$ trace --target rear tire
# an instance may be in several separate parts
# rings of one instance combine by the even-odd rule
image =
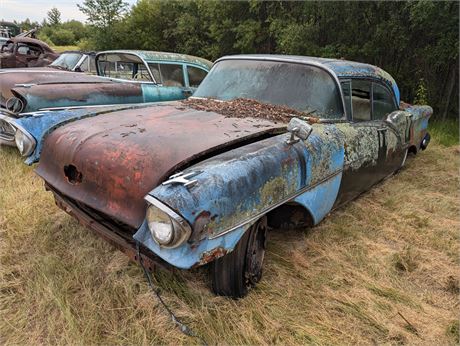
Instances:
[[[245,233],[232,252],[218,259],[211,263],[211,272],[212,290],[216,295],[229,296],[233,298],[240,298],[248,294],[249,289],[255,286],[260,280],[262,276],[262,269],[266,246],[267,230],[267,226],[266,217],[264,216],[251,226]]]

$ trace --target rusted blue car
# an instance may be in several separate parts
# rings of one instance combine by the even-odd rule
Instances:
[[[307,227],[317,225],[326,215],[400,169],[404,165],[408,152],[416,153],[426,148],[430,138],[426,128],[433,110],[428,106],[400,106],[400,94],[396,83],[389,74],[375,66],[347,61],[297,56],[245,55],[220,58],[191,99],[183,101],[156,104],[148,107],[115,111],[61,126],[46,138],[36,173],[45,180],[47,189],[52,191],[59,206],[137,261],[136,242],[140,245],[139,255],[145,263],[186,269],[209,264],[213,291],[220,295],[242,297],[261,279],[268,229],[276,230],[286,227]]]
[[[210,61],[200,58],[182,54],[146,51],[106,51],[96,55],[95,60],[96,76],[73,72],[48,69],[0,70],[0,144],[16,146],[15,135],[19,127],[30,133],[39,131],[39,136],[59,125],[55,122],[60,118],[59,114],[49,112],[45,110],[59,110],[71,108],[83,108],[88,106],[145,103],[183,99],[190,96],[204,78],[212,65]],[[66,113],[60,123],[69,121],[71,117]],[[31,153],[21,152],[26,156]],[[41,110],[41,113],[31,113]]]

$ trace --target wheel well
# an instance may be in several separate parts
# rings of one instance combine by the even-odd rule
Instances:
[[[267,223],[270,228],[281,229],[290,229],[304,227],[311,227],[314,225],[313,218],[311,214],[308,209],[301,205],[295,202],[289,202],[278,207],[266,214],[267,218]]]
[[[415,145],[413,145],[409,147],[408,152],[410,153],[417,154],[417,149]]]

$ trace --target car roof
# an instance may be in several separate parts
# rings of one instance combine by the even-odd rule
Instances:
[[[162,61],[177,62],[188,63],[198,65],[208,70],[212,67],[212,62],[203,58],[198,57],[189,55],[169,52],[150,51],[142,50],[112,50],[108,51],[99,52],[98,55],[108,53],[119,53],[132,54],[136,55],[147,62],[156,61]]]
[[[11,41],[15,43],[28,43],[38,45],[40,46],[48,52],[52,53],[56,53],[49,47],[49,45],[44,42],[40,40],[28,37],[13,37],[8,39]]]
[[[373,65],[341,59],[335,59],[303,56],[289,55],[249,54],[247,55],[239,55],[225,56],[217,60],[216,62],[223,60],[234,59],[251,59],[282,60],[291,62],[320,65],[330,70],[339,78],[368,78],[380,80],[391,88],[394,93],[398,105],[400,101],[400,93],[396,82],[390,74],[378,67]]]

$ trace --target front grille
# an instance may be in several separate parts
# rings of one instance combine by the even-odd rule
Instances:
[[[125,237],[128,235],[132,237],[137,230],[134,228],[116,220],[105,214],[92,208],[85,204],[71,199],[66,196],[64,197],[79,207],[82,211],[91,216],[95,221],[100,223],[116,233]]]
[[[94,221],[102,225],[107,228],[111,231],[127,239],[132,240],[132,236],[136,233],[137,229],[118,221],[107,215],[81,202],[75,200],[67,196],[62,194],[56,190],[48,184],[45,184],[45,188],[51,191],[65,201],[67,201],[77,207],[82,212],[90,217]]]

